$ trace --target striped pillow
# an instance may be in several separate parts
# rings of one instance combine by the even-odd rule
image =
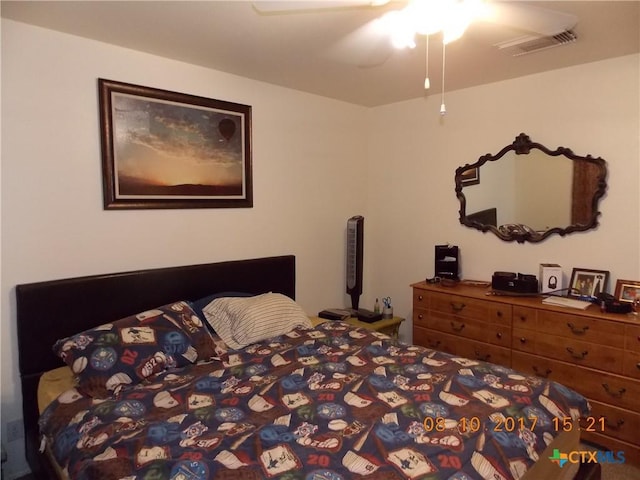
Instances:
[[[235,297],[217,298],[203,308],[205,319],[228,346],[233,349],[239,349],[259,341],[287,333],[297,326],[312,326],[309,318],[298,304],[287,296],[276,293],[268,293],[247,298]]]

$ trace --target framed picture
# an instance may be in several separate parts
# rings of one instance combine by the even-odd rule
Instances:
[[[640,301],[640,281],[628,280],[620,280],[620,279],[616,281],[615,296],[616,300],[623,302],[632,303]]]
[[[467,186],[476,185],[480,183],[479,172],[479,167],[474,167],[463,171],[460,177],[461,178],[461,182],[463,186]]]
[[[570,297],[596,297],[602,292],[606,292],[608,283],[609,273],[608,271],[586,269],[580,268],[574,268],[570,280],[568,295]]]
[[[104,209],[144,209],[252,207],[251,106],[107,80],[98,79],[102,154]]]

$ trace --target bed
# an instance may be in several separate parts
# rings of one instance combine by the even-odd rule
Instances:
[[[273,257],[83,277],[20,285],[16,287],[20,373],[22,384],[27,459],[36,478],[111,479],[176,479],[273,478],[283,480],[350,479],[499,479],[574,478],[578,465],[560,466],[549,459],[550,455],[579,449],[578,417],[589,412],[584,398],[558,384],[490,364],[455,357],[418,346],[402,344],[382,334],[331,321],[314,328],[303,322],[279,335],[232,348],[197,340],[178,352],[193,362],[171,363],[150,371],[142,381],[124,382],[99,395],[79,388],[66,391],[47,405],[38,405],[40,380],[68,368],[51,346],[73,359],[71,344],[76,346],[79,332],[115,325],[117,319],[134,318],[147,323],[150,311],[161,317],[188,318],[193,333],[203,314],[192,302],[222,292],[207,308],[205,322],[224,318],[212,305],[241,305],[273,294],[295,300],[295,256]],[[86,366],[78,356],[70,367],[81,372]],[[554,417],[572,425],[563,432]],[[130,329],[140,342],[145,331]],[[42,452],[40,429],[46,434]],[[222,336],[223,322],[214,325]]]

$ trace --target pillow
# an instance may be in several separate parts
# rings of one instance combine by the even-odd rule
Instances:
[[[37,394],[39,413],[42,414],[48,405],[58,398],[64,392],[76,387],[75,377],[71,369],[67,366],[63,366],[43,373],[38,383]]]
[[[137,383],[167,368],[183,366],[213,356],[213,339],[200,319],[186,302],[180,301],[117,320],[57,341],[53,348],[54,352],[64,360],[77,376],[79,391],[86,395],[102,398],[119,391],[124,385]]]
[[[218,298],[227,297],[250,297],[255,295],[251,293],[241,292],[228,291],[226,292],[220,292],[209,295],[194,301],[189,302],[190,305],[196,314],[198,314],[203,320],[204,318],[203,308],[214,300]]]
[[[268,293],[247,298],[219,298],[214,300],[203,309],[206,320],[227,345],[233,349],[239,349],[262,340],[287,333],[297,326],[304,326],[311,327],[311,323],[308,317],[299,305],[287,296],[276,293]]]

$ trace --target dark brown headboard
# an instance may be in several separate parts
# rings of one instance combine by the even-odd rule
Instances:
[[[41,373],[63,365],[62,361],[52,353],[52,347],[56,340],[117,319],[178,300],[195,300],[213,293],[228,291],[255,293],[278,292],[295,299],[295,256],[283,256],[108,274],[25,284],[16,286],[19,358],[19,366],[22,386],[26,457],[33,472],[40,478],[55,478],[44,456],[38,452],[39,443],[37,389]]]

